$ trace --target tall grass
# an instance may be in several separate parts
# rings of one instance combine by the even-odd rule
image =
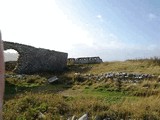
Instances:
[[[5,102],[4,107],[4,113],[3,115],[5,120],[9,120],[11,119],[15,120],[18,119],[22,119],[31,120],[40,119],[39,115],[40,113],[44,114],[44,115],[47,120],[58,119],[66,119],[75,115],[79,117],[85,113],[89,113],[90,116],[98,114],[102,113],[100,112],[108,109],[108,105],[103,102],[102,100],[95,98],[91,97],[87,98],[81,97],[75,99],[71,97],[58,95],[50,94],[39,94],[27,93],[24,95],[19,96],[16,98],[16,102],[15,100],[10,100]]]
[[[27,93],[24,95],[22,95],[16,98],[16,102],[15,100],[10,100],[5,102],[4,106],[4,110],[3,117],[4,115],[4,120],[33,120],[38,119],[36,120],[44,119],[49,120],[60,119],[64,120],[71,117],[75,114],[78,118],[79,117],[85,113],[88,113],[90,119],[94,119],[97,115],[98,116],[102,119],[106,117],[113,119],[119,120],[120,119],[140,119],[155,120],[159,120],[160,118],[160,104],[159,99],[160,101],[160,95],[156,96],[147,97],[136,100],[125,99],[124,101],[112,104],[106,102],[102,99],[100,99],[93,97],[77,97],[76,99],[68,96],[55,95],[51,94],[37,94]],[[43,118],[40,117],[40,114],[43,114]]]
[[[160,105],[159,100],[160,100],[160,96],[158,95],[159,96],[155,96],[144,98],[142,98],[137,101],[133,101],[125,100],[124,102],[112,105],[109,109],[115,112],[115,118],[118,119],[122,118],[125,119],[135,119],[152,120],[159,120],[160,118],[160,108],[159,110]]]
[[[6,78],[7,82],[7,91],[5,96],[12,94],[12,90],[16,88],[25,87],[24,91],[18,92],[15,91],[14,97],[9,97],[9,99],[5,99],[3,109],[3,114],[4,120],[65,120],[72,117],[74,114],[78,118],[84,114],[88,112],[89,119],[93,120],[97,117],[100,119],[109,118],[114,120],[125,119],[135,119],[156,120],[160,120],[160,84],[159,79],[155,79],[155,78],[148,80],[147,79],[138,83],[131,83],[109,80],[96,81],[88,80],[79,82],[72,79],[75,73],[88,73],[97,74],[107,72],[123,72],[144,73],[160,75],[160,58],[150,58],[150,59],[128,60],[124,62],[107,62],[99,64],[81,65],[73,65],[69,66],[67,71],[62,74],[57,74],[61,81],[59,85],[49,85],[46,81],[49,75],[32,76],[26,76],[24,79],[20,78]],[[29,92],[25,92],[28,88],[33,89]],[[65,88],[69,83],[70,87],[66,88]],[[34,85],[38,88],[32,86]]]
[[[124,72],[139,73],[154,74],[158,75],[160,74],[159,70],[160,72],[160,58],[156,57],[152,57],[154,58],[144,59],[138,59],[122,61],[112,62],[106,62],[99,64],[93,65],[91,69],[85,73],[91,73],[96,74],[108,72]]]
[[[130,59],[126,61],[139,62],[146,62],[150,65],[155,65],[153,66],[158,65],[160,65],[160,58],[158,57],[151,57],[151,58],[137,59]]]

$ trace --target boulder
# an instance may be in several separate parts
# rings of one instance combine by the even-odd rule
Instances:
[[[89,115],[85,114],[78,119],[79,120],[88,120],[88,116]]]
[[[50,83],[58,83],[59,78],[58,80],[57,76],[55,76],[48,79],[49,84]]]

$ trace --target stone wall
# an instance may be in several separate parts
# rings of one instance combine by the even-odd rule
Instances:
[[[82,57],[80,58],[68,58],[68,63],[75,64],[84,64],[95,63],[99,63],[103,62],[101,58],[100,60],[100,57]]]
[[[93,82],[93,80],[100,81],[107,80],[105,81],[109,80],[118,81],[120,80],[122,82],[134,83],[138,83],[142,81],[143,80],[158,79],[159,76],[154,75],[150,74],[135,73],[119,72],[104,72],[106,73],[94,74],[87,74],[75,73],[74,75],[74,79],[80,81],[88,80],[92,80]]]
[[[52,50],[49,50],[41,48],[37,48],[30,46],[17,43],[10,42],[4,41],[4,50],[11,49],[12,49],[16,50],[19,54],[19,56],[16,67],[15,66],[14,72],[21,74],[27,74],[39,72],[48,72],[59,71],[63,71],[67,64],[67,60],[68,54],[66,53],[56,51]]]

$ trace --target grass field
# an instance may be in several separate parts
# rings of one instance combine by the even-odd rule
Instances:
[[[119,83],[110,79],[102,80],[101,81],[91,80],[78,81],[75,78],[75,73],[86,74],[99,74],[107,72],[120,72],[139,73],[152,74],[158,76],[160,75],[160,66],[158,58],[154,58],[150,59],[129,60],[122,62],[106,62],[99,64],[73,65],[68,65],[68,68],[65,72],[57,74],[55,73],[42,73],[34,75],[25,75],[24,77],[18,76],[9,71],[5,73],[11,75],[6,78],[5,98],[4,102],[3,111],[4,120],[65,120],[72,117],[74,114],[77,118],[85,114],[86,112],[91,120],[109,118],[114,120],[125,119],[123,120],[133,119],[156,120],[160,120],[160,78],[156,77],[150,80],[146,79],[138,83],[133,83],[125,82]],[[48,84],[47,79],[55,75],[59,78],[59,83],[53,84]]]

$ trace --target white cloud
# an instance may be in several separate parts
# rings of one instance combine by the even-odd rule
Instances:
[[[95,16],[100,19],[103,17],[100,15]]]
[[[123,43],[123,41],[118,38],[114,33],[106,32],[108,31],[103,31],[103,29],[100,30],[96,32],[98,33],[95,34],[99,34],[95,37],[94,45],[95,43],[95,49],[121,49],[126,47],[127,45]],[[96,40],[98,39],[99,41]]]
[[[123,59],[126,57],[134,57],[139,56],[144,54],[144,51],[148,51],[147,54],[154,51],[160,51],[160,50],[153,45],[147,48],[146,46],[128,45],[130,44],[125,43],[121,40],[113,33],[108,32],[98,28],[93,28],[93,30],[89,31],[85,29],[81,26],[74,24],[70,18],[61,11],[54,0],[25,0],[27,1],[21,0],[1,0],[0,15],[0,28],[2,31],[2,36],[3,40],[22,43],[31,45],[36,47],[40,47],[55,50],[63,51],[69,53],[69,56],[75,57],[82,56],[95,56],[99,55],[101,57],[105,60],[108,60],[111,55],[110,60],[117,59]],[[152,20],[157,18],[157,15],[150,13],[147,17]],[[103,21],[103,16],[99,14],[95,18],[100,21]],[[92,34],[91,31],[96,31]],[[133,54],[131,53],[139,53],[137,54]],[[88,23],[86,26],[89,27]]]
[[[153,20],[157,18],[157,15],[153,13],[149,13],[148,16],[149,20]]]
[[[84,44],[89,45],[92,43],[92,39],[90,35],[89,31],[85,30],[82,27],[75,24],[60,10],[55,1],[56,0],[29,0],[25,1],[19,0],[3,0],[5,1],[1,1],[0,13],[1,17],[0,21],[0,25],[2,32],[2,36],[4,40],[9,41],[17,42],[25,44],[28,44],[36,47],[40,47],[55,50],[66,51],[72,48],[73,44]]]
[[[100,14],[95,17],[100,20],[102,23],[103,21],[103,19],[102,14],[101,16]]]
[[[100,56],[104,61],[119,60],[133,59],[140,58],[147,58],[156,56],[160,56],[158,54],[160,51],[160,49],[154,44],[141,44],[141,45],[134,43],[128,43],[121,40],[120,40],[118,36],[113,33],[105,32],[102,31],[104,30],[99,30],[99,32],[97,31],[96,33],[99,41],[95,40],[92,45],[93,46],[90,46],[82,44],[78,44],[74,45],[73,50],[74,48],[74,52],[71,52],[70,57],[75,57],[92,56]]]

